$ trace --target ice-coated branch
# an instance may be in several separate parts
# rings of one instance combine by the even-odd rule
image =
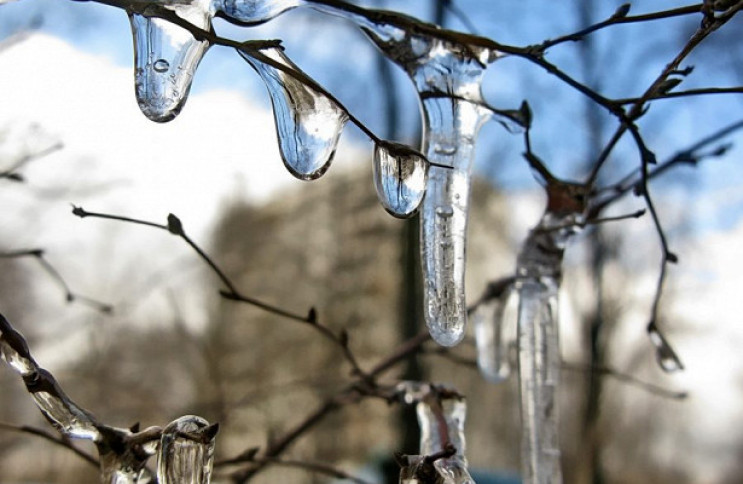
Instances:
[[[153,444],[159,437],[159,429],[155,427],[139,432],[107,426],[97,421],[93,415],[73,402],[64,392],[52,374],[38,365],[31,355],[25,339],[19,332],[14,329],[4,316],[0,315],[0,352],[4,361],[22,378],[27,390],[44,417],[66,438],[89,440],[94,442],[98,450],[101,474],[101,481],[105,484],[115,483],[120,484],[137,482],[141,479],[150,479],[150,473],[145,467],[146,460],[155,452]]]
[[[6,252],[0,252],[0,259],[5,259],[31,257],[37,260],[42,269],[62,290],[68,303],[78,302],[91,307],[103,313],[111,313],[114,309],[112,305],[78,293],[73,291],[70,286],[54,265],[49,262],[43,249],[23,249]]]
[[[426,383],[406,381],[398,384],[397,390],[403,403],[415,406],[421,434],[419,456],[406,456],[402,459],[400,483],[453,484],[475,484],[468,471],[465,453],[465,440],[464,427],[466,415],[466,402],[464,397],[451,389]]]

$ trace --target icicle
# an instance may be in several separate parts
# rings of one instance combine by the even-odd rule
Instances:
[[[560,456],[557,432],[558,428],[557,387],[559,379],[560,361],[556,314],[556,286],[533,280],[526,280],[521,283],[519,289],[519,362],[521,397],[523,479],[525,483],[552,484],[561,483]]]
[[[161,429],[157,427],[150,427],[141,432],[133,430],[116,428],[100,425],[101,439],[96,443],[98,448],[101,471],[101,483],[106,484],[141,484],[155,482],[155,478],[145,466],[148,459],[157,451]]]
[[[466,415],[466,402],[464,397],[451,390],[419,382],[403,382],[397,386],[406,404],[415,404],[421,434],[419,456],[408,456],[408,466],[402,467],[400,483],[433,482],[444,484],[475,484],[468,471],[465,455],[465,443],[464,426]],[[431,463],[437,475],[435,482],[425,475],[432,474],[430,467]]]
[[[214,439],[218,430],[218,425],[209,425],[205,419],[197,416],[184,416],[170,423],[162,432],[158,457],[158,480],[160,484],[209,484],[211,477],[214,448]]]
[[[334,155],[342,129],[348,119],[346,112],[335,102],[306,83],[269,64],[238,50],[240,54],[259,74],[265,82],[272,102],[281,155],[285,165],[294,176],[306,181],[320,177],[329,167]],[[261,50],[266,57],[304,76],[300,69],[288,59],[279,48]]]
[[[477,348],[477,362],[481,375],[492,383],[500,383],[509,377],[511,372],[511,355],[517,353],[517,328],[515,311],[508,311],[508,303],[513,292],[511,285],[514,281],[510,277],[508,283],[499,288],[498,294],[491,294],[489,298],[479,303],[472,316]]]
[[[222,13],[220,14],[228,19],[246,25],[256,25],[268,21],[286,11],[294,8],[303,4],[303,0],[217,0],[216,9]]]
[[[172,120],[177,116],[185,103],[189,93],[193,77],[200,62],[209,47],[209,42],[202,40],[198,40],[186,29],[161,18],[153,18],[138,14],[130,14],[130,22],[134,39],[135,81],[135,88],[138,105],[143,113],[152,121],[165,122]],[[172,10],[180,17],[206,32],[211,29],[211,20],[214,13],[210,0],[185,0],[177,2],[167,2],[162,5]]]
[[[683,370],[683,364],[671,346],[657,328],[654,322],[651,322],[648,327],[648,334],[651,342],[654,346],[656,350],[656,356],[659,366],[665,371],[670,373]]]
[[[547,193],[547,208],[538,225],[529,234],[518,256],[517,265],[516,286],[519,298],[518,317],[519,372],[522,428],[522,477],[525,483],[558,484],[562,482],[558,436],[557,386],[559,382],[560,360],[557,306],[564,250],[568,241],[582,226],[589,188],[583,185],[564,182],[553,177],[535,156],[529,154],[527,158]]]
[[[384,144],[379,143],[375,146],[373,163],[374,183],[379,198],[384,208],[395,217],[405,218],[413,215],[418,208],[425,194],[428,164],[419,154],[406,146],[395,143],[385,142]]]

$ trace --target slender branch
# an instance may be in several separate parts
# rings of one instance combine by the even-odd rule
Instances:
[[[42,249],[24,249],[13,251],[0,253],[0,259],[4,259],[30,257],[36,259],[43,270],[64,292],[66,301],[70,303],[78,302],[93,308],[103,313],[110,313],[114,310],[112,305],[75,292],[71,289],[68,283],[55,266],[50,263],[45,256],[45,251]]]
[[[743,86],[739,86],[735,87],[717,87],[701,88],[678,91],[670,91],[656,94],[648,98],[647,100],[657,100],[670,99],[682,97],[688,97],[701,95],[720,94],[743,94]],[[613,100],[617,104],[634,104],[640,101],[642,98],[621,98]]]
[[[21,174],[17,173],[18,170],[27,164],[60,150],[64,147],[63,143],[58,142],[35,153],[25,155],[21,157],[8,168],[0,172],[0,178],[4,178],[13,181],[21,182],[25,180]]]
[[[259,459],[279,457],[291,444],[323,420],[330,414],[348,405],[359,402],[366,397],[381,397],[390,402],[389,395],[374,386],[374,379],[416,352],[420,351],[422,345],[431,339],[428,332],[424,331],[399,346],[396,350],[376,364],[368,373],[366,377],[372,381],[365,381],[359,377],[352,383],[329,398],[282,436],[274,440],[259,455],[257,451],[253,452],[249,449],[234,458],[221,462],[221,465],[229,465],[249,463],[249,467],[244,470],[235,472],[232,476],[233,482],[237,484],[243,483],[264,469],[270,462],[263,462]]]
[[[645,14],[632,16],[627,16],[631,4],[627,3],[620,6],[609,18],[574,33],[565,35],[552,40],[547,40],[535,46],[538,49],[544,51],[556,45],[567,42],[574,42],[582,40],[585,36],[602,29],[615,25],[645,22],[670,18],[698,13],[702,11],[703,3]]]
[[[95,457],[81,450],[72,444],[70,440],[62,436],[58,436],[44,430],[35,427],[24,425],[16,425],[0,422],[0,430],[29,434],[43,439],[65,448],[71,451],[93,466],[98,467],[99,463]]]
[[[683,400],[688,398],[688,392],[684,391],[673,391],[642,380],[635,377],[615,370],[607,367],[597,367],[586,364],[562,362],[561,369],[569,371],[588,372],[611,377],[622,383],[635,387],[661,397],[678,400]]]

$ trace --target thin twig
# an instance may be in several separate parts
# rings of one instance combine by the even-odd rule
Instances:
[[[42,249],[23,249],[14,251],[0,253],[0,259],[20,258],[27,257],[33,257],[47,274],[64,292],[66,301],[70,303],[78,302],[93,308],[103,313],[111,313],[113,310],[113,305],[99,301],[93,298],[72,291],[68,283],[55,266],[50,263],[45,256],[45,251]]]
[[[597,367],[585,364],[563,362],[561,368],[568,371],[589,372],[614,378],[620,382],[640,389],[652,394],[666,398],[678,400],[683,400],[688,398],[688,392],[670,390],[642,380],[632,376],[607,367]]]
[[[99,462],[95,457],[81,450],[72,444],[70,440],[62,436],[58,436],[39,428],[26,425],[17,425],[0,422],[0,430],[29,434],[35,436],[39,437],[69,450],[75,453],[85,461],[98,468]]]

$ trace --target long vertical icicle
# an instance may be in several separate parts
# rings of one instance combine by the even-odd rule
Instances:
[[[466,320],[466,307],[464,295],[465,252],[470,188],[470,176],[478,131],[491,114],[483,105],[481,93],[481,79],[487,65],[498,57],[499,53],[478,47],[458,44],[426,34],[419,34],[383,21],[372,21],[363,16],[344,12],[344,16],[359,24],[384,54],[404,69],[412,79],[419,94],[424,114],[424,126],[422,150],[432,164],[429,169],[426,191],[421,210],[421,249],[424,289],[424,316],[430,332],[435,341],[444,346],[454,346],[463,339]]]
[[[465,455],[465,440],[464,427],[466,415],[466,401],[463,396],[452,390],[421,382],[402,382],[397,386],[405,404],[415,404],[421,434],[419,456],[407,456],[400,475],[400,484],[434,483],[439,484],[475,484],[467,469],[467,461]]]
[[[557,396],[560,368],[560,360],[557,304],[564,250],[569,238],[575,234],[583,221],[587,191],[586,186],[559,181],[544,170],[538,172],[544,177],[548,199],[547,209],[538,224],[529,234],[517,259],[516,288],[519,296],[518,315],[518,332],[520,399],[522,426],[522,479],[527,484],[558,484],[562,482],[558,436],[558,417]]]
[[[191,415],[178,418],[163,429],[158,456],[157,472],[159,484],[209,484],[211,477],[215,444],[214,439],[218,430],[218,424],[211,425],[203,418]]]

